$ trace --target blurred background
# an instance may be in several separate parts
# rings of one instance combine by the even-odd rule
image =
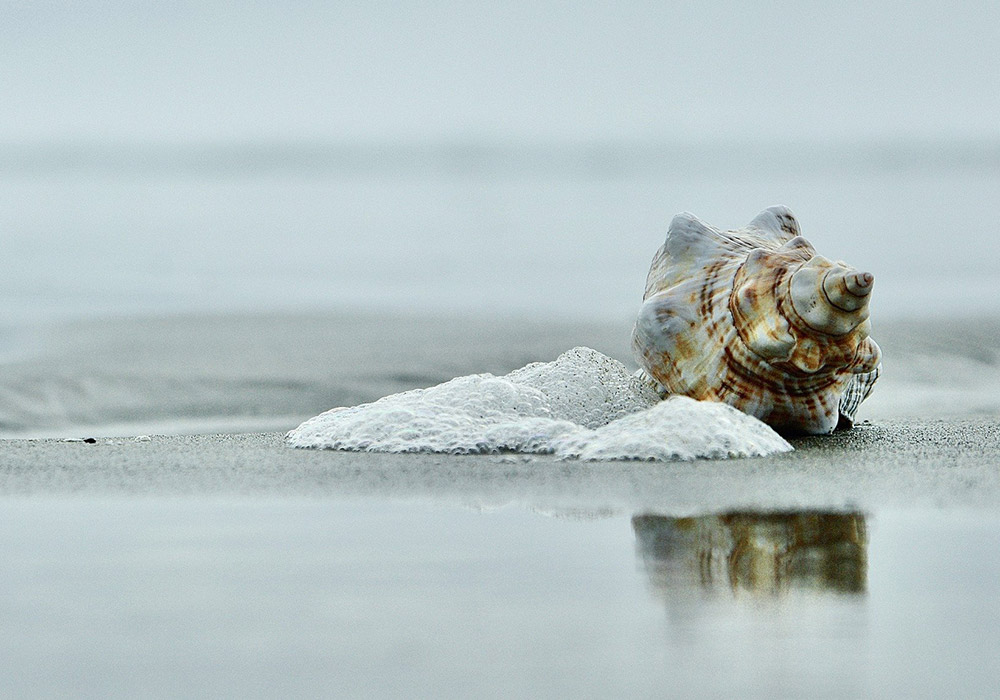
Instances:
[[[874,313],[889,316],[976,314],[996,309],[1000,157],[1000,6],[995,2],[913,3],[447,2],[80,2],[0,2],[0,239],[3,243],[0,310],[6,322],[101,315],[342,309],[479,313],[579,319],[630,319],[639,305],[647,267],[674,213],[687,209],[717,227],[735,229],[771,203],[790,206],[819,252],[876,273]]]

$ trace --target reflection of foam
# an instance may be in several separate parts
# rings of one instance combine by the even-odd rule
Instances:
[[[867,537],[864,515],[857,513],[837,513],[810,511],[779,513],[736,512],[681,518],[639,514],[632,519],[639,552],[654,588],[665,593],[679,592],[683,589],[747,591],[755,593],[777,593],[796,588],[847,593],[865,592],[867,579]]]

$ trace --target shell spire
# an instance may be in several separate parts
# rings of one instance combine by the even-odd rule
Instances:
[[[881,351],[870,337],[869,305],[875,276],[823,258],[801,234],[797,220],[786,207],[769,207],[742,230],[720,231],[685,213],[674,218],[647,277],[646,292],[633,335],[633,349],[641,367],[670,394],[683,394],[697,399],[724,401],[780,429],[791,432],[826,433],[852,424],[858,405],[870,392],[879,372]]]
[[[872,273],[857,271],[843,263],[832,263],[821,256],[815,256],[792,274],[789,283],[789,296],[792,308],[804,324],[817,332],[832,335],[841,335],[850,332],[868,319],[868,304],[874,281]]]

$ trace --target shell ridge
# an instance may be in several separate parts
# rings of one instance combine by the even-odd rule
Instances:
[[[747,224],[747,229],[754,229],[765,234],[769,238],[780,245],[800,236],[800,228],[797,220],[788,207],[781,205],[774,205],[765,209]]]
[[[730,232],[724,231],[708,225],[690,213],[682,213],[673,218],[668,228],[665,243],[670,254],[680,256],[689,250],[712,252],[717,248],[727,249],[731,246],[741,250],[747,246],[740,238],[732,236]]]

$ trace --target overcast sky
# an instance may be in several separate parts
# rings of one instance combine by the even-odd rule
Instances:
[[[1000,134],[1000,2],[723,2],[420,2],[142,2],[85,0],[0,2],[0,140],[62,140],[75,138],[127,140],[302,139],[648,139],[775,138],[838,139],[908,137],[996,139]]]

